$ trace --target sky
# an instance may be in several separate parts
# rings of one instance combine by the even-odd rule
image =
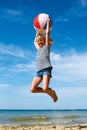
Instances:
[[[87,96],[87,0],[43,0],[45,1],[39,0],[0,0],[0,109],[87,109],[87,100],[86,102]],[[36,73],[36,57],[37,51],[34,45],[35,30],[33,26],[34,17],[41,13],[49,14],[53,21],[53,26],[50,35],[53,40],[53,43],[51,47],[51,62],[53,67],[52,76],[50,84],[50,87],[55,90],[58,95],[59,100],[55,104],[53,101],[48,95],[44,94],[32,94],[30,91],[30,87],[33,79]],[[42,86],[42,84],[39,85]]]

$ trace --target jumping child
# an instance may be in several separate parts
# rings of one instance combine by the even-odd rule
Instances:
[[[50,60],[50,47],[52,43],[52,41],[49,36],[50,34],[50,19],[48,19],[47,24],[46,33],[46,37],[45,37],[41,34],[39,33],[41,32],[36,32],[36,36],[34,42],[36,49],[38,50],[37,55],[37,70],[36,77],[34,77],[34,78],[31,85],[30,91],[33,93],[45,93],[49,95],[51,98],[52,96],[52,98],[55,103],[58,99],[58,98],[55,91],[50,88],[49,86],[50,80],[52,76],[51,74],[52,68]],[[43,80],[43,84],[42,87],[38,87],[39,85]]]

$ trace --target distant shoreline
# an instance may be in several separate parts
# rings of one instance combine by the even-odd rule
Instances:
[[[0,109],[0,111],[8,110],[9,111],[15,111],[13,110],[17,111],[15,110],[20,111],[87,111],[87,109]]]

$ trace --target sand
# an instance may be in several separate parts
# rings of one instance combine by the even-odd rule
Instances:
[[[68,126],[70,125],[66,126],[25,126],[15,125],[9,126],[11,125],[0,125],[0,130],[87,130],[87,123],[83,124],[79,124],[75,125]]]

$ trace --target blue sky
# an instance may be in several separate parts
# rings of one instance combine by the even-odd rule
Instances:
[[[87,96],[87,0],[43,0],[45,1],[39,0],[0,0],[0,109],[87,109],[87,100],[86,102]],[[35,48],[33,43],[35,35],[35,30],[33,27],[33,18],[40,13],[46,13],[50,15],[53,20],[53,27],[51,31],[51,37],[54,42],[51,48],[51,60],[53,67],[53,74],[50,85],[54,89],[55,89],[59,97],[59,101],[55,104],[52,100],[48,95],[42,94],[34,94],[30,93],[29,89],[34,76],[36,71],[36,54],[37,52]]]

